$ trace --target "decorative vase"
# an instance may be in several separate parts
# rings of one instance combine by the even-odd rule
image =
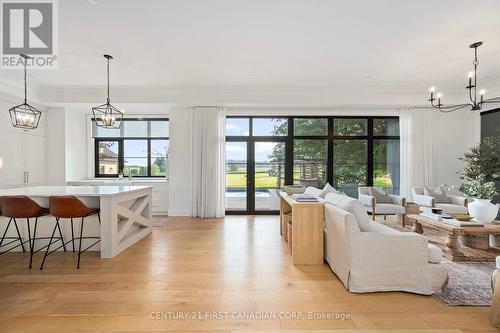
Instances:
[[[491,200],[487,199],[473,199],[475,200],[468,205],[469,214],[474,217],[475,220],[481,222],[490,222],[494,220],[498,214],[498,210],[497,206],[491,203]]]

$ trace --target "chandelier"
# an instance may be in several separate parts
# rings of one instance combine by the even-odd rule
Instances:
[[[486,91],[483,89],[479,90],[477,82],[477,70],[479,63],[477,53],[477,49],[484,43],[480,41],[481,42],[476,42],[470,45],[470,48],[473,48],[475,57],[473,63],[474,71],[468,73],[468,84],[465,88],[468,90],[470,102],[462,104],[446,105],[442,104],[441,100],[443,95],[442,93],[437,93],[436,97],[434,97],[435,87],[430,87],[430,97],[429,101],[433,107],[444,113],[451,112],[464,108],[470,107],[472,112],[482,110],[483,104],[492,103],[500,103],[500,97],[498,97],[487,99],[484,98]],[[479,91],[479,99],[478,96],[478,89]]]
[[[19,54],[24,60],[23,64],[24,68],[24,103],[13,107],[9,109],[10,118],[14,127],[28,130],[37,128],[41,117],[42,112],[34,107],[27,103],[27,61],[32,58],[23,54]]]
[[[104,56],[107,60],[107,101],[106,103],[92,108],[93,115],[93,119],[96,125],[96,126],[109,129],[117,129],[121,127],[123,116],[123,112],[118,109],[110,104],[109,71],[109,63],[113,56],[104,54]]]

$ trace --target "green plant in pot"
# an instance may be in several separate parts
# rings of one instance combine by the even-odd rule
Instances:
[[[490,222],[494,220],[498,213],[498,207],[490,202],[497,192],[495,182],[499,178],[500,168],[500,156],[499,152],[500,138],[494,138],[490,137],[482,140],[480,144],[470,149],[460,160],[464,161],[466,165],[459,174],[463,182],[460,186],[460,191],[475,200],[468,204],[469,213],[478,221],[483,222]]]

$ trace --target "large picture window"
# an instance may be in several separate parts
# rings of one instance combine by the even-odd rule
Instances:
[[[380,186],[390,193],[399,194],[399,119],[395,117],[332,117],[322,116],[308,117],[304,116],[288,117],[235,116],[226,118],[226,154],[227,164],[226,191],[227,213],[264,213],[278,210],[279,191],[286,184],[298,184],[306,186],[322,187],[328,182],[351,197],[358,197],[358,186]]]
[[[92,132],[94,138],[95,148],[95,177],[117,177],[121,173],[127,177],[130,175],[134,177],[166,177],[168,170],[169,144],[169,122],[168,118],[157,118],[153,119],[124,119],[123,124],[120,129],[105,129],[98,127],[93,123]]]

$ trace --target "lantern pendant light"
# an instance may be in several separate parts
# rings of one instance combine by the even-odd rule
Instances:
[[[92,108],[93,115],[93,119],[96,126],[103,128],[110,129],[116,129],[120,128],[123,118],[123,112],[118,109],[110,104],[109,71],[109,65],[110,61],[114,57],[105,54],[103,57],[107,59],[107,99],[106,103]]]
[[[10,116],[13,126],[17,128],[21,128],[26,130],[30,130],[35,129],[38,127],[42,112],[34,107],[27,103],[27,61],[32,58],[24,54],[20,54],[20,57],[24,59],[23,63],[24,71],[24,103],[13,107],[9,109]]]

